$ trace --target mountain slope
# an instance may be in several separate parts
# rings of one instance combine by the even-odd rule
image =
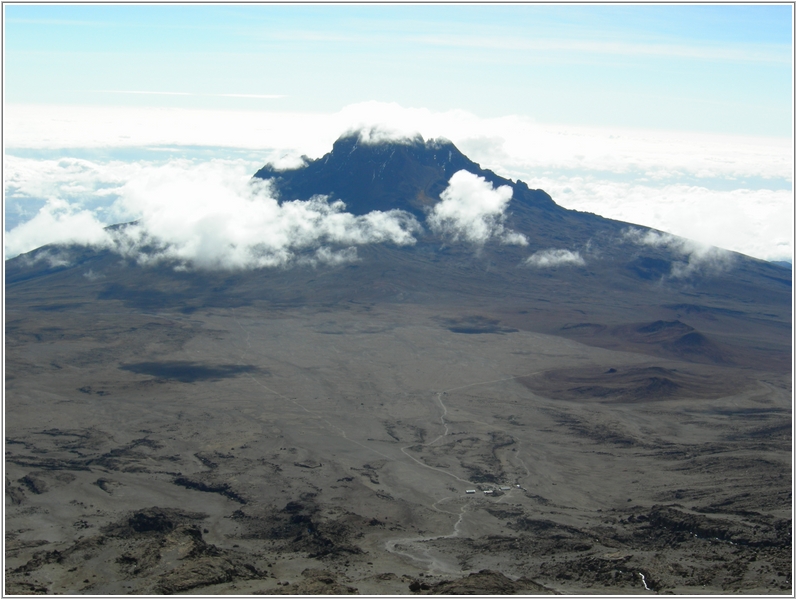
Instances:
[[[86,594],[407,594],[413,592],[609,594],[660,593],[784,593],[792,583],[791,271],[744,256],[696,246],[686,240],[557,206],[546,194],[482,169],[446,142],[403,141],[362,144],[359,136],[345,136],[326,157],[289,171],[260,170],[280,199],[245,192],[221,218],[200,214],[199,227],[179,231],[201,250],[227,251],[238,242],[225,225],[250,225],[248,242],[267,243],[269,235],[297,236],[295,242],[273,245],[286,259],[270,267],[199,260],[177,236],[155,235],[146,220],[107,228],[112,242],[104,247],[47,246],[5,262],[6,593]]]
[[[701,362],[787,365],[789,360],[791,272],[778,266],[732,253],[702,255],[677,238],[652,237],[655,243],[644,243],[651,230],[559,207],[546,193],[500,177],[469,160],[449,142],[417,139],[364,144],[357,133],[339,138],[330,153],[297,169],[278,171],[266,165],[254,177],[267,178],[282,201],[305,200],[321,194],[345,202],[348,212],[362,216],[374,211],[405,211],[422,223],[413,245],[371,244],[356,246],[356,260],[340,265],[315,265],[311,248],[304,251],[310,263],[286,268],[243,270],[178,270],[167,260],[143,267],[109,249],[46,247],[6,262],[6,306],[57,306],[114,300],[139,309],[176,308],[188,313],[209,306],[241,306],[265,302],[280,306],[333,304],[343,302],[395,302],[446,305],[478,305],[517,327],[561,335],[604,347],[626,347]],[[430,229],[428,216],[456,172],[463,170],[483,178],[495,188],[508,185],[513,193],[501,217],[505,229],[525,235],[526,244],[508,243],[496,237],[475,245]],[[636,330],[648,323],[675,321],[682,316],[696,332],[689,338],[647,339]],[[528,262],[535,256],[556,256],[556,251],[578,259],[550,264]],[[751,334],[761,338],[760,343],[749,344]],[[124,227],[114,227],[113,233],[123,235]],[[695,307],[685,311],[671,307]]]

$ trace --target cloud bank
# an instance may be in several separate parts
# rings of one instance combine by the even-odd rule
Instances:
[[[17,185],[16,192],[53,194],[30,220],[12,229],[5,237],[5,254],[12,256],[48,244],[79,244],[111,249],[141,264],[168,262],[180,269],[241,269],[290,266],[296,264],[337,264],[357,260],[357,246],[382,243],[404,246],[414,244],[423,227],[412,214],[401,210],[374,211],[362,216],[347,213],[343,201],[331,202],[324,196],[278,203],[268,181],[252,178],[243,162],[215,161],[197,163],[180,159],[147,168],[139,165],[128,172],[130,179],[119,186],[118,165],[105,174],[107,186],[81,184],[78,198],[71,202],[56,196],[69,194],[58,176],[49,186],[40,182],[35,188]],[[463,170],[454,174],[426,221],[431,230],[450,239],[481,246],[490,241],[526,245],[525,237],[504,227],[505,210],[513,194],[509,185],[496,189],[483,178]],[[90,195],[115,199],[99,211],[82,208]],[[64,180],[73,181],[75,163],[62,161]],[[132,224],[108,230],[101,218]],[[102,173],[102,169],[87,169],[81,164],[78,172]]]
[[[482,245],[492,238],[497,238],[503,243],[524,245],[528,243],[524,235],[504,229],[503,223],[505,216],[504,212],[512,197],[512,189],[508,186],[500,186],[495,190],[490,182],[465,170],[460,170],[451,176],[448,187],[439,195],[441,199],[433,208],[427,220],[432,231],[456,241],[462,240],[478,245]]]
[[[116,222],[109,210],[125,183],[194,148],[205,148],[202,162],[211,162],[208,157],[226,158],[233,169],[244,152],[249,162],[241,159],[249,174],[268,161],[283,167],[299,166],[303,154],[315,159],[327,152],[341,132],[366,126],[375,139],[410,139],[419,133],[426,138],[446,137],[481,166],[548,192],[559,205],[641,225],[767,260],[790,260],[793,252],[793,153],[791,139],[543,124],[522,116],[484,118],[459,110],[441,111],[402,107],[393,103],[365,102],[328,114],[191,110],[147,108],[5,105],[4,112],[6,227],[10,229],[37,216],[49,199],[64,199],[82,210],[91,210],[103,224]],[[104,158],[79,159],[64,149],[125,150],[135,157],[112,161]]]
[[[137,254],[140,261],[167,259],[202,268],[245,268],[285,266],[297,261],[339,263],[356,259],[356,246],[370,243],[415,244],[414,233],[421,227],[412,215],[398,210],[385,212],[375,211],[361,217],[346,213],[343,201],[329,203],[326,197],[318,196],[306,201],[289,201],[280,205],[273,196],[268,182],[234,176],[225,168],[207,169],[206,164],[197,169],[168,165],[149,177],[132,181],[123,192],[122,203],[131,214],[140,213],[139,224],[125,233],[135,249],[151,243],[159,249],[152,255]]]
[[[324,155],[343,131],[377,127],[397,138],[421,135],[426,139],[442,137],[450,140],[473,159],[503,175],[518,174],[539,176],[552,169],[579,172],[641,173],[658,180],[687,174],[695,177],[755,177],[792,179],[792,146],[790,138],[761,137],[536,123],[532,118],[517,116],[482,118],[462,110],[434,111],[424,108],[406,108],[395,103],[362,102],[330,114],[152,108],[6,105],[4,139],[7,148],[143,147],[157,145],[208,146],[257,149],[278,148],[316,158]]]
[[[385,243],[408,245],[416,243],[414,235],[421,226],[411,214],[398,210],[373,212],[359,217],[346,212],[343,201],[331,202],[321,196],[305,201],[278,202],[272,195],[268,182],[251,179],[250,175],[221,162],[194,165],[179,160],[141,173],[114,191],[119,197],[108,211],[135,224],[111,231],[90,211],[78,209],[64,200],[49,200],[35,217],[7,234],[5,245],[7,255],[24,252],[48,243],[74,243],[114,249],[123,255],[143,264],[165,261],[175,263],[181,268],[231,269],[287,266],[294,263],[338,263],[356,260],[356,247],[364,244]]]
[[[716,182],[724,189],[711,189],[704,185],[671,184],[657,185],[652,181],[628,182],[590,176],[535,177],[526,181],[531,187],[543,189],[550,193],[558,204],[567,208],[599,214],[630,223],[642,225],[690,239],[707,246],[714,246],[767,260],[786,260],[792,257],[794,230],[794,205],[792,189],[734,189],[738,182]]]

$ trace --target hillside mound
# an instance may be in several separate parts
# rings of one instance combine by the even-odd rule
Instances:
[[[708,376],[684,370],[657,366],[630,366],[614,368],[591,367],[574,369],[554,369],[536,376],[520,378],[520,382],[537,394],[556,399],[618,403],[650,402],[678,398],[694,398],[699,399],[716,398],[740,390],[740,382],[727,377]]]

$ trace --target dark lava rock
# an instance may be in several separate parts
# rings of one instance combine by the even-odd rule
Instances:
[[[210,585],[229,582],[237,578],[251,579],[264,576],[250,565],[242,565],[222,557],[203,557],[198,559],[185,563],[165,574],[161,577],[156,589],[156,593],[167,594],[172,594]]]
[[[307,596],[328,595],[351,595],[358,594],[358,589],[339,582],[334,574],[326,570],[312,569],[307,568],[302,573],[304,579],[298,582],[292,583],[278,589],[255,593],[260,594],[301,595]]]
[[[35,494],[41,494],[45,493],[49,489],[45,481],[31,473],[20,479],[20,482],[24,484],[29,490]]]
[[[151,533],[165,534],[171,532],[179,525],[185,525],[206,518],[205,514],[170,508],[160,508],[156,506],[136,511],[126,519],[109,525],[103,529],[105,534],[117,537],[128,538]]]
[[[472,573],[465,577],[452,581],[442,581],[430,586],[429,594],[444,595],[483,595],[532,594],[554,594],[553,591],[525,577],[516,581],[509,578],[502,573],[490,570],[482,570],[477,573]],[[423,584],[414,581],[410,586],[411,591],[419,591],[423,589]],[[417,583],[417,590],[413,590],[413,586]]]

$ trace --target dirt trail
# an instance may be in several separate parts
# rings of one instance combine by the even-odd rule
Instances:
[[[452,533],[445,535],[395,539],[385,542],[385,549],[389,552],[402,555],[422,564],[429,564],[428,571],[461,575],[468,572],[445,565],[444,561],[431,556],[428,548],[421,548],[418,554],[405,550],[397,550],[396,546],[400,544],[407,546],[416,546],[420,543],[436,540],[458,537],[468,504],[467,502],[461,506],[458,519],[454,525]],[[530,374],[472,383],[447,389],[436,393],[435,398],[441,409],[440,421],[444,431],[430,442],[403,447],[401,451],[412,460],[425,468],[441,472],[463,483],[476,486],[474,482],[463,479],[445,470],[428,465],[408,454],[405,450],[419,445],[429,447],[449,434],[449,428],[445,418],[449,410],[442,400],[442,396],[447,393],[472,387],[514,380],[520,377],[529,377],[540,372],[540,370]],[[450,513],[440,510],[436,506],[450,497],[446,497],[431,504],[431,508],[436,511]],[[518,451],[518,459],[526,471],[527,475],[531,473],[520,457]],[[520,442],[505,429],[498,429],[511,436],[519,446]],[[511,494],[506,494],[499,502],[508,498]]]
[[[458,516],[451,533],[442,535],[395,538],[385,542],[385,548],[388,552],[405,557],[417,563],[427,565],[427,572],[462,575],[467,573],[449,562],[431,555],[429,548],[422,548],[421,544],[431,541],[459,537],[468,504],[467,499],[461,507],[459,513],[453,513],[438,508],[438,504],[451,498],[447,497],[433,502],[430,506],[431,510]],[[429,448],[449,435],[450,430],[447,420],[448,408],[443,401],[443,394],[479,386],[501,383],[535,375],[541,371],[536,371],[528,374],[475,382],[446,389],[435,393],[435,400],[441,411],[439,419],[443,429],[442,433],[429,442],[419,445]],[[322,416],[309,409],[294,399],[290,398],[271,388],[249,373],[249,378],[262,389],[292,404],[323,422],[332,430],[348,441],[392,461],[396,459],[349,437],[345,431]],[[401,448],[401,453],[421,467],[441,473],[469,486],[476,486],[474,482],[460,477],[444,469],[429,465],[409,454],[407,450],[420,444],[413,444]],[[244,341],[246,348],[251,349],[251,335],[238,319],[233,308],[232,312],[234,320],[246,337]],[[245,361],[249,351],[244,350],[239,357],[239,361]],[[518,455],[517,458],[529,475],[529,469]],[[514,439],[519,444],[518,440],[504,429],[499,429]],[[397,549],[400,545],[405,549]]]
[[[462,575],[469,573],[460,569],[449,561],[431,555],[430,548],[418,545],[426,542],[459,537],[461,528],[468,505],[468,502],[462,504],[457,519],[450,534],[433,536],[421,536],[406,538],[395,538],[385,542],[385,549],[391,553],[403,556],[415,562],[426,566],[426,572],[435,574]],[[435,511],[453,515],[458,514],[436,508],[436,505],[451,498],[447,497],[432,504],[431,508]],[[406,549],[398,549],[397,546],[402,546]]]

